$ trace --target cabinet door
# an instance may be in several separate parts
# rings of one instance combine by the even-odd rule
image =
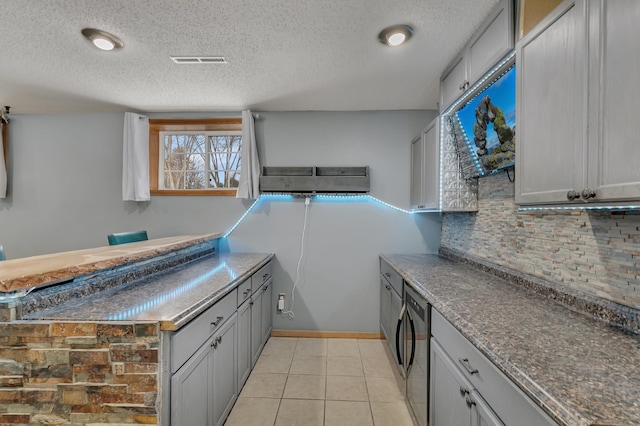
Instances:
[[[596,190],[596,198],[592,201],[631,200],[640,200],[640,144],[638,140],[637,116],[640,109],[640,85],[637,80],[640,73],[640,50],[637,45],[640,38],[640,2],[636,0],[625,0],[607,1],[593,0],[589,3],[592,26],[590,69],[590,123],[599,123],[599,126],[592,125],[590,134],[589,187]]]
[[[223,425],[237,397],[237,318],[235,313],[220,329],[214,336],[213,340],[216,344],[213,351],[211,371],[213,371],[210,388],[212,389],[213,407],[213,423],[217,426]],[[199,424],[192,421],[185,423],[178,424]]]
[[[391,288],[390,293],[391,302],[390,305],[389,332],[391,337],[390,342],[392,353],[394,356],[396,362],[399,366],[401,364],[399,360],[403,360],[404,346],[404,335],[401,329],[400,332],[400,336],[397,335],[397,325],[403,301],[401,297]],[[396,339],[400,339],[399,346],[400,353],[397,354]]]
[[[238,340],[237,350],[238,376],[238,391],[242,388],[248,377],[251,371],[252,362],[251,343],[251,309],[250,300],[246,300],[238,309],[237,316]]]
[[[580,191],[585,188],[586,180],[585,159],[586,123],[585,119],[586,65],[585,47],[586,43],[584,15],[584,0],[567,1],[552,14],[546,18],[531,32],[518,43],[516,61],[517,85],[516,168],[515,199],[518,204],[566,203],[568,191]]]
[[[457,368],[439,345],[436,339],[432,337],[430,348],[431,353],[430,364],[430,399],[429,410],[430,426],[447,426],[451,425],[462,426],[471,424],[471,411],[467,405],[466,399],[472,387],[464,378]]]
[[[254,366],[261,352],[263,346],[262,323],[262,298],[263,294],[262,287],[252,294],[250,305],[251,307],[251,342],[252,366]]]
[[[474,389],[471,393],[468,400],[471,405],[472,426],[504,426],[503,422],[496,415],[478,393]]]
[[[481,77],[497,64],[500,59],[513,49],[514,45],[513,4],[512,0],[502,0],[498,6],[494,9],[481,28],[470,42],[465,56],[468,63],[468,79],[471,85],[472,85]]]
[[[209,339],[178,371],[171,376],[171,425],[210,425],[210,409],[212,402],[210,397],[211,393],[209,388],[212,376],[211,361],[213,350],[211,346],[213,339]]]
[[[262,297],[261,307],[262,325],[261,323],[262,330],[261,334],[262,338],[262,342],[263,346],[266,343],[270,336],[272,328],[272,305],[273,307],[272,295],[273,283],[271,279],[268,282],[264,284],[262,292],[263,292]]]
[[[461,96],[466,88],[465,84],[467,80],[466,60],[461,54],[451,65],[441,78],[440,112],[450,106],[450,104]]]
[[[423,131],[422,138],[424,142],[424,203],[425,209],[439,209],[440,179],[440,120],[438,115]]]
[[[425,166],[425,157],[424,148],[425,142],[422,135],[413,140],[411,143],[411,191],[410,208],[413,210],[417,210],[425,208],[424,198],[425,176],[424,178]]]
[[[391,295],[391,286],[384,277],[380,276],[380,328],[386,340],[389,341],[390,336],[389,331],[389,326]]]

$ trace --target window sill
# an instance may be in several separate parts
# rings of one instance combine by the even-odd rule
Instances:
[[[150,190],[150,195],[155,196],[236,196],[237,190],[235,189],[214,189],[212,190]]]

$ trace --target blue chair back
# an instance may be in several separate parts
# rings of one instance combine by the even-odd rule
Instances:
[[[118,233],[110,234],[107,236],[108,238],[109,245],[116,245],[129,243],[148,240],[147,230],[140,230],[142,231],[137,231]]]

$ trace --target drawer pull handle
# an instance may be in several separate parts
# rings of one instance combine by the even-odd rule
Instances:
[[[215,321],[214,321],[210,324],[215,327],[221,322],[224,317],[222,316],[218,316]]]
[[[477,374],[479,371],[471,366],[468,358],[459,358],[458,360],[467,371],[470,375]]]
[[[267,285],[265,285],[263,289],[263,292],[266,292],[268,290],[269,286]]]
[[[246,290],[243,292],[243,297],[246,298],[248,296],[249,292],[250,291]]]
[[[385,285],[385,289],[389,290],[390,288],[390,286],[389,285]]]
[[[218,344],[216,340],[214,340],[211,344],[210,346],[214,348],[215,349],[216,349]]]
[[[459,390],[462,397],[464,397],[468,394],[470,393],[468,389],[461,385]]]
[[[476,405],[476,402],[469,396],[468,395],[465,399],[467,406],[470,408],[475,405]]]
[[[216,339],[217,344],[218,343],[221,343],[222,339],[222,336],[218,336]]]
[[[261,277],[263,278],[263,282],[266,281],[267,277],[268,279],[269,274],[265,274]]]
[[[389,278],[391,277],[391,274],[387,272],[385,272],[384,275]]]

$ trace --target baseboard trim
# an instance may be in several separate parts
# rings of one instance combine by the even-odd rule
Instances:
[[[341,338],[364,339],[384,339],[382,333],[376,332],[362,332],[340,331],[327,331],[305,330],[287,330],[273,329],[271,333],[271,337],[287,337],[310,338]]]

